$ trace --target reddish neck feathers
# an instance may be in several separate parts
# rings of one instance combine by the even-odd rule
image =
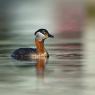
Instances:
[[[37,39],[35,39],[35,43],[37,48],[37,53],[41,53],[41,54],[45,52],[44,43],[44,41],[42,39],[41,41]]]

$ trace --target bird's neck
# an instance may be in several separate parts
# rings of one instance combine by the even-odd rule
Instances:
[[[35,39],[35,43],[37,48],[37,53],[41,54],[45,53],[44,42],[44,40],[41,40]]]

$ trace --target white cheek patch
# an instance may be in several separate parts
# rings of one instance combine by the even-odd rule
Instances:
[[[36,37],[39,39],[45,39],[45,35],[39,32],[36,34]]]

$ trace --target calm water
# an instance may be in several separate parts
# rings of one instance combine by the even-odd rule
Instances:
[[[49,29],[51,32],[53,27],[51,23],[55,24],[53,23],[56,21],[52,21],[51,14],[51,10],[53,14],[53,10],[52,10],[55,0],[41,0],[38,2],[39,0],[35,0],[35,2],[32,0],[22,0],[25,1],[19,0],[9,0],[5,2],[5,0],[1,0],[1,5],[0,14],[1,12],[0,19],[0,50],[0,95],[95,95],[95,59],[95,53],[94,55],[95,49],[95,23],[86,27],[86,29],[81,40],[75,39],[74,41],[73,39],[69,40],[64,40],[64,39],[59,37],[59,39],[55,34],[55,38],[46,40],[45,46],[50,55],[49,59],[43,59],[31,61],[18,61],[11,58],[11,55],[14,50],[21,47],[34,47],[34,35],[31,33],[38,29],[42,27]],[[73,56],[72,53],[78,55]],[[56,11],[54,15],[58,14]],[[71,54],[70,57],[66,55]],[[82,21],[77,20],[80,22]]]
[[[86,95],[94,95],[95,93],[94,88],[95,90],[95,83],[94,85],[95,79],[95,74],[94,69],[95,71],[94,60],[95,56],[94,55],[94,47],[95,49],[94,40],[95,40],[94,33],[95,32],[91,31],[92,28],[87,31],[85,36],[79,42],[77,39],[73,40],[64,40],[63,38],[59,38],[55,35],[55,39],[48,39],[45,44],[48,52],[49,52],[50,56],[49,60],[45,59],[32,61],[19,61],[15,60],[10,57],[12,52],[16,49],[22,47],[31,47],[35,46],[33,40],[35,39],[31,37],[32,33],[25,34],[15,33],[6,33],[8,34],[0,32],[0,91],[1,95],[59,95]],[[76,53],[77,55],[75,56],[65,56],[68,54],[73,54],[71,53]],[[76,44],[71,44],[73,43],[78,43]],[[84,55],[82,56],[78,57],[80,56],[79,55]],[[41,65],[36,65],[36,64],[40,64]]]

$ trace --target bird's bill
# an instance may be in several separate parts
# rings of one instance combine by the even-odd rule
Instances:
[[[47,37],[54,38],[54,36],[50,34],[47,35],[49,36]]]

